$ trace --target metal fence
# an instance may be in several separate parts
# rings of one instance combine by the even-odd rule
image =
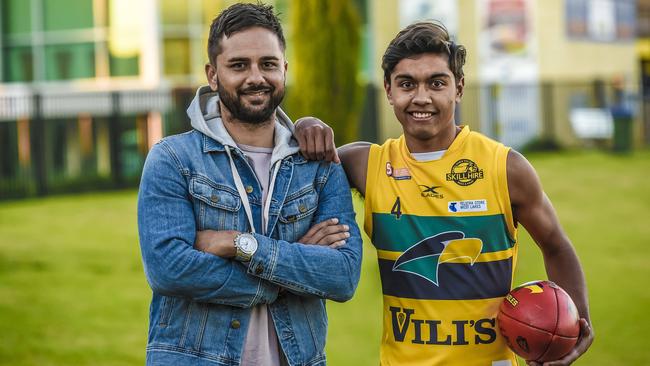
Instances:
[[[174,133],[190,128],[185,119],[179,120],[175,106],[186,103],[187,91],[183,89],[173,90],[70,93],[25,93],[20,95],[0,96],[0,199],[65,192],[125,187],[137,184],[144,159],[150,145],[149,141],[159,135]]]
[[[27,92],[22,95],[0,96],[0,199],[5,199],[65,192],[118,188],[137,185],[145,157],[151,145],[161,137],[189,130],[190,126],[185,111],[195,93],[193,89],[178,88],[171,90],[48,94]],[[639,93],[622,91],[618,86],[596,81],[585,83],[546,83],[531,85],[467,85],[458,115],[458,121],[516,148],[571,146],[597,146],[610,147],[614,138],[614,129],[602,131],[602,125],[615,122],[610,112],[617,106],[625,106],[638,126],[632,130],[644,136],[649,136],[644,110],[648,109],[642,98],[634,97]],[[369,85],[366,89],[366,99],[360,123],[360,139],[378,142],[378,95],[384,96],[382,88]],[[585,114],[577,122],[576,111],[594,112]],[[577,123],[586,124],[587,129],[581,131]],[[637,139],[647,142],[645,137]]]

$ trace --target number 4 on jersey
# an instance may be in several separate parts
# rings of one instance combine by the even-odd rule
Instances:
[[[401,215],[402,215],[401,206],[400,197],[398,196],[391,210],[391,214],[396,216],[396,219],[400,219]]]

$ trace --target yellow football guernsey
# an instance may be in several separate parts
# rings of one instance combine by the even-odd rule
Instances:
[[[477,365],[494,366],[517,365],[516,359],[499,334],[496,325],[498,306],[511,287],[517,253],[516,236],[507,186],[506,161],[509,148],[469,129],[466,125],[440,160],[419,162],[410,155],[403,136],[386,141],[382,146],[371,145],[367,170],[365,206],[365,228],[377,251],[383,294],[383,332],[380,355],[381,365]]]

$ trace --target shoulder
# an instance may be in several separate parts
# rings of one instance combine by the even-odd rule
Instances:
[[[172,135],[167,136],[160,140],[159,144],[161,143],[172,148],[176,148],[186,146],[192,142],[196,144],[201,142],[204,135],[196,130],[193,129],[183,133]]]
[[[542,192],[540,180],[535,170],[529,161],[520,153],[514,149],[510,149],[507,156],[507,179],[509,192],[512,204],[515,204],[528,200],[534,199],[538,194]]]
[[[389,138],[385,140],[382,144],[371,144],[370,148],[375,149],[379,149],[381,150],[393,148],[399,148],[399,145],[403,136],[399,138]]]
[[[331,171],[337,164],[329,161],[321,160],[311,160],[303,157],[300,153],[296,153],[291,155],[288,159],[290,160],[293,167],[293,176],[306,176],[316,174],[322,174],[329,175]]]
[[[337,164],[329,161],[319,160],[309,160],[298,154],[294,154],[289,158],[292,163],[293,171],[291,174],[292,185],[297,185],[301,186],[307,184],[312,184],[319,189],[326,185],[331,185],[330,183],[334,181],[339,182],[340,179],[345,177],[341,164]]]
[[[510,149],[502,143],[493,139],[490,137],[479,132],[471,130],[468,135],[468,139],[474,143],[481,144],[492,148],[503,147]]]
[[[527,159],[519,152],[513,149],[509,149],[507,156],[507,171],[509,176],[518,177],[522,178],[532,173],[536,175],[535,171],[533,167]]]
[[[160,161],[161,160],[168,160],[171,158],[179,169],[183,164],[181,162],[189,156],[195,155],[191,152],[201,150],[202,142],[202,134],[195,130],[192,130],[187,132],[179,134],[167,136],[163,138],[155,144],[152,147],[147,156],[147,161],[151,163]]]
[[[367,161],[368,156],[372,146],[377,146],[368,142],[354,142],[341,146],[338,150],[338,152],[342,162],[345,165],[353,164],[355,165],[361,161]]]

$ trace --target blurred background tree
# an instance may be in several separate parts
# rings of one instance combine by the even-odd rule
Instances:
[[[287,108],[293,118],[297,118],[308,115],[317,117],[329,124],[334,130],[338,145],[356,140],[362,103],[362,87],[357,78],[361,57],[361,19],[354,1],[342,0],[292,0],[290,16],[291,39],[290,43],[293,57],[290,67],[290,74],[293,81],[287,95]]]

